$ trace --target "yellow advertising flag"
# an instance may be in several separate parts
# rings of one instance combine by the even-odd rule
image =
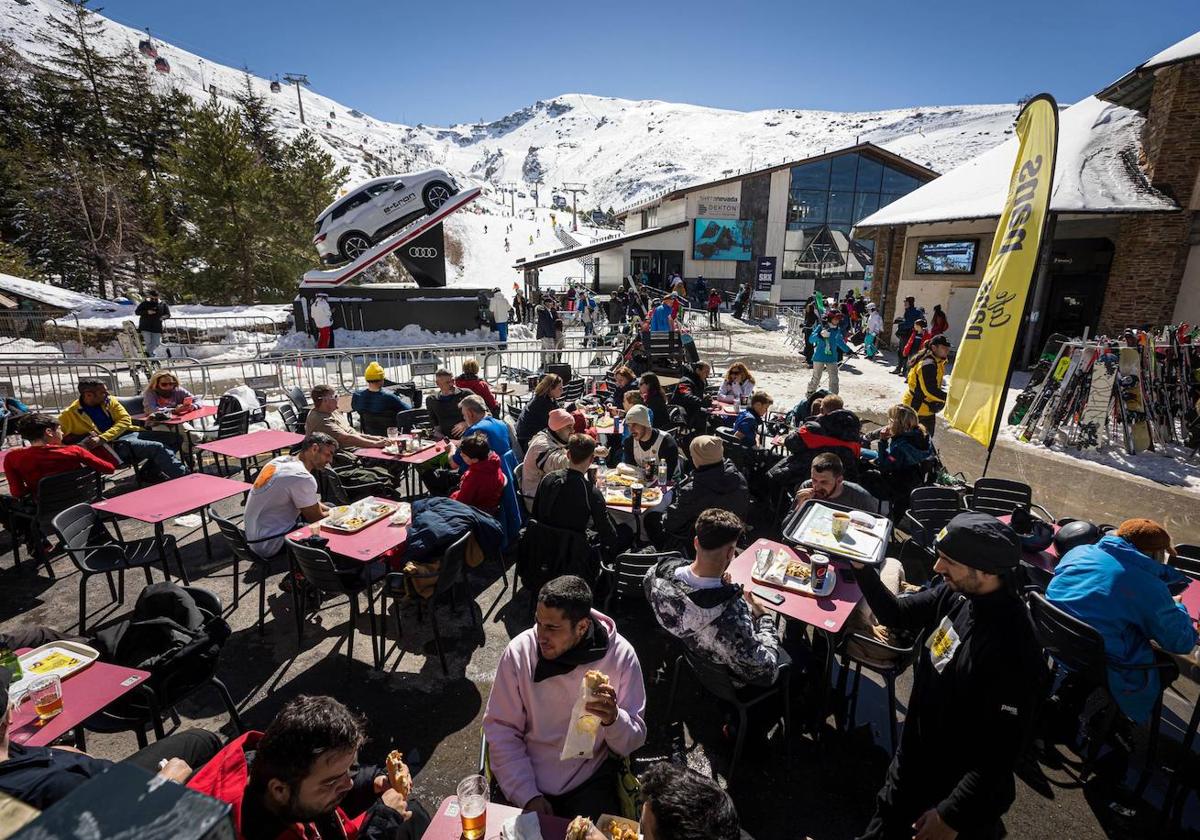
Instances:
[[[1058,139],[1058,110],[1055,100],[1046,93],[1029,100],[1018,117],[1016,128],[1019,145],[1010,180],[1008,196],[995,233],[990,255],[952,370],[944,416],[948,423],[991,449],[994,444],[1012,368],[1012,361],[1017,335],[1027,309],[1030,286],[1036,270],[1049,209]]]

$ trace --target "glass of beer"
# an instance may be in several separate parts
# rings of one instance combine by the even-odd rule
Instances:
[[[33,703],[36,714],[41,722],[49,721],[60,713],[63,709],[62,684],[59,676],[51,674],[34,680],[22,697],[18,704],[28,701]]]
[[[459,784],[456,790],[462,826],[462,839],[467,840],[483,840],[486,832],[486,818],[489,799],[489,784],[481,774],[465,777]]]

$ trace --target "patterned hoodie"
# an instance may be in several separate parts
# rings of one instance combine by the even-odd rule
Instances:
[[[774,614],[769,612],[754,620],[743,597],[743,586],[731,583],[710,589],[695,589],[675,576],[677,570],[690,564],[684,558],[670,558],[662,561],[648,572],[644,582],[647,598],[659,624],[693,651],[726,668],[736,685],[769,685],[774,682],[780,666],[789,662],[788,655],[781,648],[777,634]]]

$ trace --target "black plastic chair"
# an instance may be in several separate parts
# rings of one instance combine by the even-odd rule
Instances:
[[[300,423],[296,409],[289,403],[284,403],[277,406],[277,409],[280,415],[286,430],[294,433],[303,434],[304,432],[303,427]]]
[[[1038,640],[1054,664],[1074,674],[1094,690],[1102,691],[1108,700],[1096,737],[1087,745],[1081,775],[1085,780],[1090,774],[1100,748],[1110,735],[1120,710],[1109,689],[1108,668],[1133,671],[1159,671],[1159,692],[1152,711],[1146,763],[1136,788],[1136,795],[1140,797],[1154,763],[1161,721],[1164,692],[1178,673],[1177,667],[1170,661],[1158,661],[1142,665],[1116,665],[1107,657],[1102,636],[1091,626],[1052,603],[1038,591],[1028,591],[1028,604]]]
[[[78,635],[84,635],[86,628],[86,590],[88,579],[97,574],[106,574],[111,595],[116,603],[124,603],[124,572],[128,569],[142,568],[148,585],[152,580],[150,566],[159,561],[158,545],[153,537],[130,542],[114,539],[103,524],[99,513],[86,503],[79,503],[56,515],[53,520],[53,529],[79,572],[79,614]],[[182,571],[183,562],[174,535],[165,534],[161,537],[165,549],[173,551]],[[166,579],[170,581],[170,573],[164,558],[162,564]],[[114,571],[118,575],[116,588],[111,578]]]
[[[179,722],[175,707],[201,689],[210,687],[216,690],[238,734],[246,730],[228,688],[217,675],[220,653],[231,632],[229,625],[221,618],[222,606],[219,596],[202,588],[186,586],[181,588],[190,595],[205,620],[204,626],[194,639],[150,668],[150,675],[139,692],[133,692],[87,719],[83,728],[92,732],[110,733],[134,730],[140,748],[147,746],[146,727],[152,726],[157,740],[163,737],[162,711],[169,712],[178,726]]]
[[[720,427],[715,430],[716,436],[721,439],[724,444],[725,457],[729,459],[741,472],[749,477],[749,473],[752,463],[752,447],[736,436],[732,428],[728,427]]]
[[[218,415],[215,430],[188,430],[188,434],[194,443],[203,443],[235,437],[249,433],[250,412],[244,410],[230,411],[222,415]],[[213,457],[214,465],[226,475],[235,474],[241,470],[240,466],[236,469],[231,468],[227,456],[219,456],[221,465],[218,465],[218,456],[214,452]],[[199,450],[195,450],[198,465],[199,463]]]
[[[374,412],[359,412],[359,428],[366,435],[385,436],[389,427],[394,426],[396,419],[395,415],[389,412],[382,413]]]
[[[54,517],[77,504],[88,504],[100,500],[102,484],[100,474],[90,469],[79,469],[47,476],[38,481],[36,502],[32,508],[12,507],[10,512],[12,521],[12,548],[15,567],[20,565],[19,549],[22,535],[30,537],[33,564],[42,563],[51,579],[55,578],[49,554],[43,544],[51,530]]]
[[[424,409],[411,409],[396,413],[394,420],[395,425],[402,434],[411,434],[416,428],[426,429],[430,429],[429,413]]]
[[[850,692],[846,723],[847,730],[852,729],[855,720],[862,672],[864,668],[877,674],[884,680],[888,698],[890,745],[890,751],[893,755],[898,745],[898,731],[896,689],[896,679],[915,662],[921,651],[922,638],[918,636],[911,644],[905,647],[890,645],[871,637],[853,632],[840,640],[840,652],[843,657],[843,666],[839,675],[838,694],[844,696],[850,670],[854,669],[854,677]],[[880,661],[872,661],[853,654],[848,648],[852,640],[870,651],[891,658],[886,665]]]
[[[1175,545],[1176,556],[1168,559],[1169,565],[1173,566],[1194,580],[1200,580],[1200,545],[1184,544]]]
[[[566,404],[575,402],[582,398],[585,387],[585,381],[581,378],[575,378],[564,384],[561,403]]]
[[[779,697],[782,703],[783,739],[786,758],[788,739],[791,733],[790,665],[781,666],[775,681],[771,686],[758,689],[751,687],[741,689],[737,688],[726,670],[679,644],[683,651],[675,660],[666,716],[670,719],[673,711],[678,681],[682,666],[686,662],[703,691],[733,706],[738,712],[738,726],[733,753],[726,775],[726,786],[732,785],[734,771],[742,753],[746,733],[749,726],[749,711],[768,699]]]
[[[606,613],[612,614],[614,607],[619,608],[624,603],[647,604],[643,583],[648,571],[664,560],[683,557],[678,551],[665,551],[654,553],[626,553],[619,555],[611,565],[601,562],[601,571],[609,578],[609,588],[604,607]]]
[[[1032,488],[1027,484],[1013,480],[994,478],[980,478],[975,483],[966,499],[966,507],[970,510],[989,514],[998,517],[1011,515],[1016,508],[1027,508],[1035,510],[1047,521],[1053,522],[1054,518],[1046,508],[1032,501]]]
[[[303,412],[311,407],[309,403],[308,396],[299,386],[291,386],[286,391],[286,395],[294,406],[298,414]]]
[[[513,475],[516,493],[524,511],[527,516],[531,514],[533,498],[524,494],[522,489],[523,485],[523,463],[519,463],[513,471]]]
[[[427,598],[436,649],[444,676],[448,676],[448,668],[443,649],[437,617],[437,605],[439,600],[449,596],[454,607],[455,590],[461,587],[473,627],[479,626],[472,600],[467,595],[465,562],[467,546],[471,535],[467,533],[462,536],[446,549],[440,559],[440,565],[436,572],[428,574],[391,573],[386,576],[381,611],[387,614],[386,597],[391,596],[398,640],[402,634],[400,603],[407,593],[405,582],[406,578],[421,579],[436,578],[434,592]],[[422,620],[424,599],[417,598],[418,618]],[[386,634],[381,632],[381,648],[386,642]],[[385,662],[386,656],[381,649],[380,659]]]
[[[359,594],[366,592],[370,623],[372,656],[375,667],[379,667],[379,657],[374,596],[372,590],[373,586],[383,575],[382,567],[375,564],[364,565],[357,569],[347,570],[338,568],[329,553],[322,549],[306,545],[289,539],[286,543],[293,571],[302,574],[306,585],[324,594],[347,596],[350,614],[347,626],[347,656],[351,670],[354,662],[353,648],[355,630],[360,613]],[[303,642],[303,624],[305,615],[302,609],[300,587],[294,583],[292,592],[299,644]]]
[[[259,592],[258,615],[258,630],[260,634],[264,633],[266,584],[269,573],[270,559],[259,557],[252,548],[252,542],[263,542],[278,538],[284,534],[268,536],[256,541],[248,541],[242,526],[219,515],[210,509],[209,515],[216,524],[229,546],[233,557],[233,598],[235,608],[240,599],[240,563],[245,562],[252,568],[258,568],[260,573],[258,585]]]
[[[909,498],[909,508],[901,519],[899,527],[907,533],[909,537],[902,547],[899,559],[903,562],[910,545],[920,550],[926,559],[936,560],[936,554],[933,547],[936,536],[961,510],[959,493],[952,488],[939,486],[923,486],[913,490]]]

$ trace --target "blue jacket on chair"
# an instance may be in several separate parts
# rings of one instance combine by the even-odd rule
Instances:
[[[1187,579],[1179,570],[1156,562],[1122,538],[1110,534],[1093,545],[1081,546],[1071,550],[1059,561],[1045,595],[1049,601],[1097,630],[1103,638],[1106,653],[1112,665],[1108,668],[1110,688],[1123,713],[1140,724],[1148,720],[1159,692],[1158,674],[1152,670],[1128,670],[1121,665],[1143,665],[1155,662],[1151,639],[1171,653],[1187,653],[1197,644],[1197,633],[1185,608],[1173,600],[1167,584],[1184,583]]]

